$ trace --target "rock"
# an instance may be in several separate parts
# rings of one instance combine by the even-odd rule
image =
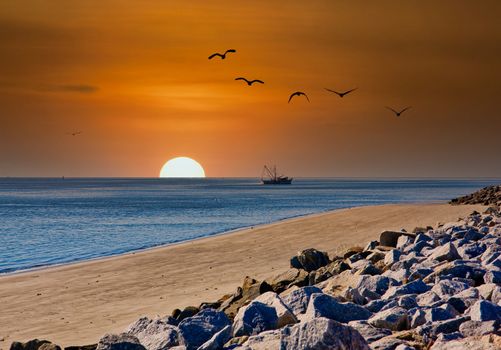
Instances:
[[[90,345],[73,346],[69,346],[64,348],[64,350],[96,350],[97,346],[97,344],[88,344]]]
[[[408,329],[409,325],[409,319],[407,310],[401,307],[395,307],[382,311],[381,311],[369,318],[368,323],[375,327],[379,328],[383,328],[395,331],[398,331]]]
[[[491,301],[492,295],[494,291],[496,288],[500,288],[497,284],[493,283],[487,283],[477,287],[476,288],[479,292],[480,296],[484,299],[489,300]],[[496,302],[493,303],[497,304]]]
[[[233,336],[254,335],[267,330],[272,330],[278,328],[278,316],[274,308],[260,302],[254,301],[239,310],[234,320],[233,327]]]
[[[457,294],[470,288],[468,284],[461,282],[450,280],[441,280],[432,287],[431,290],[433,292],[441,298],[449,297]]]
[[[333,276],[337,275],[346,270],[350,270],[350,266],[342,260],[337,260],[326,265],[314,271],[310,272],[310,284],[316,284],[320,282],[324,281]]]
[[[179,321],[181,321],[185,319],[186,318],[196,315],[200,310],[198,307],[192,306],[188,306],[180,312],[178,313],[177,317],[174,317]]]
[[[350,257],[355,254],[363,252],[365,250],[361,247],[357,246],[349,248],[343,253],[343,259],[346,259]]]
[[[280,328],[288,324],[292,324],[298,321],[295,315],[276,293],[272,292],[267,292],[255,298],[253,302],[260,302],[274,308],[277,315],[278,319],[277,327]]]
[[[271,330],[269,331],[265,331],[258,334],[248,337],[247,341],[243,345],[243,349],[248,350],[246,349],[255,350],[263,350],[280,349],[281,343],[281,330]]]
[[[417,280],[412,282],[411,282],[401,286],[395,286],[389,287],[387,291],[383,294],[382,299],[388,299],[392,298],[396,296],[410,294],[420,294],[428,291],[431,288],[425,284],[422,280]]]
[[[162,319],[152,320],[146,317],[143,317],[129,326],[125,332],[130,335],[135,336],[144,347],[148,350],[164,350],[174,346],[179,345],[179,336],[177,327],[174,326],[167,323]]]
[[[331,319],[320,317],[283,329],[282,332],[281,349],[296,349],[327,350],[334,349],[343,350],[347,349],[354,350],[370,350],[369,346],[359,332],[352,328],[341,324]]]
[[[395,247],[397,246],[398,238],[403,235],[404,235],[412,237],[416,236],[414,234],[410,234],[402,231],[383,231],[380,235],[380,245],[385,246],[391,247]]]
[[[265,281],[261,282],[247,276],[244,280],[242,287],[237,288],[237,291],[230,297],[223,302],[218,310],[223,312],[231,318],[233,318],[240,307],[264,293],[270,291],[272,291],[272,287]]]
[[[373,240],[368,243],[364,249],[364,251],[370,251],[374,250],[378,245],[379,247],[379,242],[377,240]]]
[[[140,344],[139,340],[134,336],[124,333],[118,335],[114,334],[107,334],[102,337],[99,341],[97,345],[96,350],[145,350],[144,346]]]
[[[449,333],[457,332],[461,324],[465,322],[470,320],[469,315],[464,317],[458,317],[453,319],[441,321],[437,321],[432,323],[427,323],[419,327],[415,330],[420,334],[435,339],[439,334],[444,333],[446,334]]]
[[[452,319],[456,317],[457,315],[451,309],[447,307],[447,303],[445,307],[432,307],[428,309],[425,310],[425,319],[427,322],[431,322],[442,321]]]
[[[490,283],[501,284],[501,271],[496,271],[490,270],[492,271],[487,271],[484,276],[484,279],[485,283]]]
[[[491,321],[489,320],[501,321],[501,307],[488,301],[484,300],[479,300],[469,308],[469,315],[473,321]]]
[[[461,339],[438,341],[434,343],[430,350],[461,350],[465,349],[472,350],[499,350],[501,347],[501,336],[490,334],[492,335],[486,335],[479,337],[469,337]]]
[[[419,295],[416,297],[416,301],[419,306],[428,306],[436,302],[441,300],[441,299],[437,294],[432,291],[428,291]]]
[[[207,341],[200,346],[197,350],[218,350],[223,348],[225,344],[231,337],[232,333],[232,329],[230,325],[228,325],[221,330],[215,334]]]
[[[332,296],[325,294],[312,294],[309,303],[303,319],[310,320],[319,317],[325,317],[340,322],[345,323],[356,320],[366,320],[371,316],[371,312],[361,306],[351,303],[340,303]]]
[[[185,345],[188,350],[196,349],[210,339],[217,333],[227,326],[231,324],[227,316],[222,312],[211,309],[204,309],[194,316],[185,319],[179,323],[179,331],[183,340],[181,345]]]
[[[360,278],[356,287],[357,289],[362,290],[366,289],[378,294],[383,295],[387,291],[390,286],[400,284],[395,280],[388,277],[379,275],[373,276],[364,275],[359,277]]]
[[[431,259],[438,261],[451,261],[459,259],[461,259],[461,257],[458,252],[456,248],[453,244],[449,242],[441,246],[437,247],[429,257]]]
[[[296,259],[291,259],[291,267],[301,268],[309,272],[315,270],[328,264],[330,261],[327,253],[319,251],[313,248],[309,248],[297,253]]]
[[[322,291],[319,287],[310,286],[309,287],[305,287],[297,289],[293,291],[283,298],[283,301],[296,316],[305,313],[310,299],[311,295],[315,293],[322,293]]]
[[[500,327],[499,321],[492,320],[490,321],[475,321],[471,320],[465,322],[460,325],[459,330],[464,337],[475,336],[480,336],[497,332],[501,332]]]
[[[399,261],[401,254],[400,250],[394,249],[389,252],[386,255],[384,259],[384,262],[385,264],[390,266]]]
[[[51,341],[34,339],[24,343],[20,342],[13,342],[11,345],[10,350],[61,350],[61,348],[57,345],[50,342]]]
[[[400,250],[402,250],[406,247],[412,245],[415,239],[409,236],[403,235],[398,238],[396,248]]]
[[[269,284],[274,292],[279,293],[293,286],[302,286],[307,285],[308,281],[308,273],[302,269],[292,268],[272,278],[264,281]]]
[[[359,305],[362,305],[366,303],[366,301],[365,297],[361,295],[358,289],[349,287],[341,295],[344,300],[345,301],[349,301]]]
[[[357,330],[368,343],[371,343],[382,338],[392,334],[392,330],[382,328],[378,328],[371,325],[366,321],[351,321],[347,325]]]

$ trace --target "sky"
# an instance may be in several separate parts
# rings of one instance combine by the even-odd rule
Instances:
[[[356,1],[240,1],[236,0],[192,1],[148,0],[18,0],[0,2],[0,176],[59,176],[156,177],[165,161],[178,156],[189,156],[202,164],[208,177],[259,177],[263,164],[276,164],[287,176],[304,177],[501,177],[501,68],[501,1],[448,1]],[[210,54],[232,48],[238,50],[223,60],[207,60]],[[241,76],[263,80],[266,84],[249,86],[234,78]],[[323,89],[346,90],[357,87],[356,91],[342,99]],[[398,118],[384,107],[413,107]],[[304,90],[312,102],[298,97],[287,103],[290,93]]]

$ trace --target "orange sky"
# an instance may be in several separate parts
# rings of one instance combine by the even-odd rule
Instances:
[[[18,0],[0,2],[0,176],[156,176],[165,161],[176,156],[189,156],[202,163],[208,176],[259,176],[263,163],[275,163],[291,176],[451,176],[456,177],[501,176],[500,136],[501,52],[501,1],[488,1],[188,1],[146,0],[129,1],[77,0]],[[326,92],[323,87],[342,90],[359,86],[358,91],[341,99]],[[231,48],[238,50],[224,61],[206,59],[209,54]],[[232,79],[238,76],[262,79],[266,85],[249,87]],[[414,107],[398,120],[383,106]],[[311,103],[300,98],[287,105],[288,95],[297,89],[308,93]],[[83,134],[73,137],[66,133],[81,130]]]

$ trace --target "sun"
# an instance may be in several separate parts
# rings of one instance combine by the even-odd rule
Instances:
[[[196,161],[188,157],[177,157],[172,159],[171,159],[164,164],[160,172],[160,178],[205,178],[205,172],[202,166]]]

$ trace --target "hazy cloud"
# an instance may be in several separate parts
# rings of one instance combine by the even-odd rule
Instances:
[[[51,92],[61,92],[74,93],[89,94],[97,92],[100,89],[96,86],[83,84],[70,84],[66,85],[49,85],[41,87],[39,90]]]

